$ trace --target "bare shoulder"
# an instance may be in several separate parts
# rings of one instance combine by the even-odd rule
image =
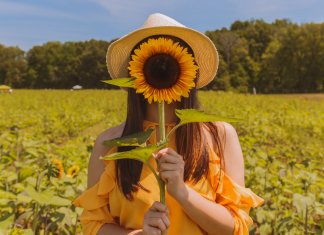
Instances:
[[[235,138],[237,136],[237,132],[235,128],[232,124],[222,121],[218,121],[220,122],[215,122],[215,125],[217,125],[221,135],[226,137],[227,139],[227,137],[231,138]]]
[[[244,162],[243,155],[237,132],[235,128],[232,124],[222,121],[213,122],[217,128],[217,133],[222,146],[224,151],[225,169],[225,173],[233,180],[239,185],[244,186]],[[214,143],[214,141],[210,132],[207,136],[207,140]],[[208,129],[207,127],[207,131],[211,131]]]
[[[218,136],[221,141],[223,140],[222,145],[223,147],[226,143],[226,138],[232,138],[236,135],[237,135],[236,129],[229,123],[222,121],[214,121],[216,122],[212,122],[216,127]],[[212,143],[212,136],[211,134],[212,130],[205,124],[203,129],[209,143]]]
[[[101,175],[104,171],[105,167],[105,165],[103,161],[98,158],[101,156],[103,156],[107,154],[110,149],[110,148],[103,145],[103,141],[121,137],[123,131],[125,126],[125,122],[122,123],[116,126],[110,128],[100,133],[96,139],[90,158],[88,166],[88,188],[93,186],[99,180]]]

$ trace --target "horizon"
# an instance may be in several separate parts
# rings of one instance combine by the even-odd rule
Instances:
[[[50,42],[58,42],[63,44],[69,42],[86,42],[92,40],[94,40],[101,41],[101,40],[109,42],[116,39],[117,38],[106,39],[92,38],[88,38],[90,39],[71,40],[56,40],[54,39],[49,41],[41,42],[43,43],[33,45],[29,48],[25,49],[21,47],[18,45],[7,45],[3,43],[0,40],[0,45],[2,45],[8,47],[17,47],[21,49],[26,52],[32,48],[36,46],[41,46],[46,44]],[[278,18],[273,20],[272,22],[268,22],[261,18],[255,18],[257,19],[251,18],[253,19],[242,20],[241,22],[247,21],[260,20],[261,20],[268,24],[272,24],[273,23],[277,20],[287,20],[292,23],[300,26],[306,24],[310,24],[314,23],[315,24],[320,24],[324,22],[308,22],[298,23],[286,18]],[[215,28],[211,30],[207,29],[203,32],[201,32],[205,34],[208,31],[212,31],[219,30],[223,28],[229,29],[232,24],[237,21],[241,21],[239,20],[235,20],[228,26],[227,27]]]
[[[111,41],[139,28],[150,14],[157,12],[170,16],[186,26],[197,30],[203,33],[223,28],[229,28],[231,24],[238,20],[240,21],[261,20],[271,23],[278,19],[286,19],[299,25],[309,23],[323,23],[324,15],[320,9],[324,9],[324,1],[316,0],[288,0],[284,1],[276,0],[269,1],[265,0],[248,0],[244,2],[237,0],[228,0],[220,2],[208,1],[200,2],[199,7],[194,0],[175,0],[161,1],[141,0],[136,2],[129,0],[70,0],[68,4],[62,0],[52,1],[30,0],[25,1],[17,0],[0,0],[0,44],[7,46],[17,46],[26,52],[34,46],[39,46],[51,41],[57,41],[62,43],[70,41],[87,41],[92,39],[99,40]]]

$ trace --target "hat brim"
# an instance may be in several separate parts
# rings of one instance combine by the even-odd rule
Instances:
[[[192,49],[194,53],[196,62],[199,67],[199,76],[197,82],[196,89],[200,88],[206,85],[213,80],[217,72],[219,62],[219,58],[217,50],[213,42],[205,35],[197,31],[187,27],[169,26],[160,26],[158,27],[143,28],[132,32],[122,37],[111,44],[108,48],[106,60],[108,71],[112,79],[124,77],[128,77],[128,64],[130,60],[130,54],[134,46],[144,38],[155,35],[169,35],[178,37],[185,41]]]

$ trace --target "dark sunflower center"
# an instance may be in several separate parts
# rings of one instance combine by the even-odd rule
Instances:
[[[171,56],[167,54],[157,54],[147,59],[147,60],[144,65],[144,75],[147,82],[149,84],[153,87],[159,89],[172,87],[177,81],[179,77],[180,73],[180,68],[178,63],[176,59]]]

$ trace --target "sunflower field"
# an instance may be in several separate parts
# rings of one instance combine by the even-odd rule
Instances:
[[[0,234],[82,234],[79,219],[82,209],[73,206],[71,202],[87,188],[87,166],[96,136],[103,131],[124,121],[126,116],[126,92],[119,90],[83,90],[79,91],[57,90],[16,90],[11,94],[0,94]],[[323,178],[324,160],[324,95],[260,95],[228,93],[212,91],[199,91],[199,98],[202,109],[208,113],[213,113],[228,117],[237,117],[243,120],[232,125],[236,128],[242,149],[245,163],[245,186],[266,200],[264,206],[251,210],[250,215],[255,222],[249,234],[324,234],[324,182]]]

